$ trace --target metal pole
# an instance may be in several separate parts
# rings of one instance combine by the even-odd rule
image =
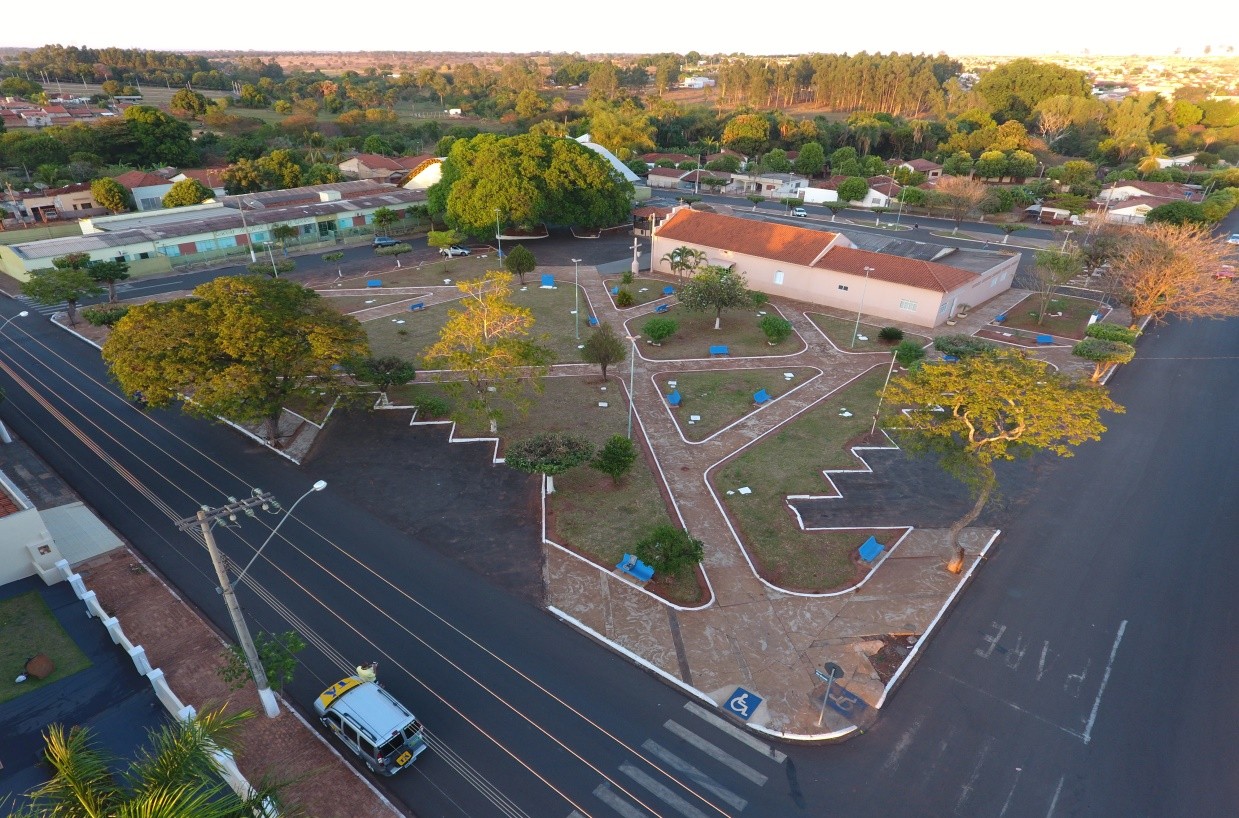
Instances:
[[[884,384],[883,388],[880,394],[879,401],[875,410],[874,415],[873,424],[871,428],[871,435],[875,433],[881,406],[884,400],[884,396],[891,377],[896,360],[896,356],[893,351],[890,366]]]
[[[272,242],[264,242],[266,248],[272,265],[274,278],[278,278],[278,269],[275,262],[272,250]]]
[[[865,298],[867,291],[867,285],[869,278],[869,274],[875,269],[865,265],[864,269],[865,277],[865,282],[860,301],[860,305],[858,308],[858,313],[854,329],[854,333],[851,341],[850,348],[854,348],[859,330],[859,326]]]
[[[827,676],[828,685],[824,696],[821,710],[819,715],[819,719],[817,725],[820,727],[824,718],[824,714],[829,698],[835,676],[833,668],[832,668]]]
[[[1065,253],[1067,245],[1069,241],[1070,235],[1075,231],[1069,230],[1066,233],[1062,247],[1060,249],[1060,253]]]
[[[574,264],[574,288],[575,308],[574,312],[575,322],[575,334],[578,341],[580,340],[579,325],[579,262],[582,260],[574,258],[572,260]]]
[[[494,210],[496,217],[496,229],[497,253],[501,263],[503,259],[500,225],[500,209],[496,208]]]
[[[244,201],[238,198],[239,204],[239,208],[243,224],[243,230],[247,239],[247,244],[251,258],[251,263],[256,263],[256,256],[252,242],[252,238],[249,232],[245,216]]]
[[[231,584],[228,579],[226,566],[215,542],[206,510],[197,511],[197,518],[220,584],[218,591],[222,594],[239,641],[254,679],[265,714],[271,718],[278,716],[280,711],[275,695],[271,690],[263,667]]]
[[[630,371],[630,378],[628,400],[629,405],[627,437],[630,441],[632,438],[632,428],[634,401],[635,367],[635,361],[637,354],[636,343],[640,335],[628,337],[631,342]]]

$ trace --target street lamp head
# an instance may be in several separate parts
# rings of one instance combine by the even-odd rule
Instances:
[[[574,258],[570,260],[575,264],[579,264],[582,260],[580,259]]]
[[[29,312],[25,310],[18,312],[17,317],[27,317],[29,314]]]
[[[325,480],[320,479],[313,484],[312,489],[314,491],[321,491],[326,488],[327,484]]]

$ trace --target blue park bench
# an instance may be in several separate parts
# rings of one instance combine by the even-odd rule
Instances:
[[[681,405],[682,401],[682,397],[677,388],[667,395],[665,396],[669,405],[673,407],[677,407]]]
[[[654,569],[633,555],[625,553],[622,560],[616,566],[617,569],[632,576],[640,582],[648,582],[652,577],[654,573]]]
[[[658,314],[662,314],[668,312],[671,305],[663,304],[655,308],[654,312]]]
[[[1052,336],[1044,334],[1039,334],[1036,338],[1036,343],[1040,345],[1048,345],[1053,344],[1054,340]]]
[[[613,286],[610,290],[610,294],[613,296],[617,296],[619,292],[619,287],[617,286]]]
[[[373,288],[382,286],[382,280],[378,279],[367,280],[367,287]]]
[[[764,388],[754,393],[754,404],[761,405],[773,399]]]
[[[713,345],[709,347],[709,352],[711,356],[729,356],[729,347],[726,345]]]
[[[425,309],[425,302],[417,302],[409,305],[409,311],[419,311]]]
[[[1007,313],[1001,313],[996,316],[994,320],[998,323],[1002,323],[1006,321],[1007,317]]]
[[[596,327],[599,323],[598,319],[594,316],[588,316],[588,325],[591,327]]]
[[[540,288],[547,288],[552,289],[556,288],[554,277],[552,274],[542,274],[541,279]]]
[[[870,563],[880,555],[885,547],[877,541],[874,536],[870,536],[859,549],[859,556],[863,562]]]
[[[674,295],[675,291],[673,286],[666,286],[662,291],[664,296],[669,296]]]
[[[949,363],[955,363],[959,361],[958,357],[954,355],[944,355],[943,358],[944,362]]]

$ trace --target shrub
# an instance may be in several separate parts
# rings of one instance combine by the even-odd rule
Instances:
[[[622,274],[621,279],[621,283],[625,285],[631,285],[634,281],[634,276],[631,271],[627,271]]]
[[[246,269],[252,274],[274,276],[272,264],[265,262],[258,262],[246,265]],[[279,273],[290,273],[295,267],[295,261],[292,259],[281,259],[275,262],[274,270]]]
[[[618,484],[621,478],[633,465],[637,457],[637,453],[632,441],[626,437],[619,434],[611,437],[590,463],[591,467],[612,477],[613,481]]]
[[[1094,363],[1094,371],[1091,377],[1092,381],[1097,382],[1110,370],[1119,364],[1129,363],[1135,356],[1135,348],[1130,344],[1119,341],[1097,338],[1087,338],[1075,345],[1072,350],[1072,354]]]
[[[1087,337],[1127,344],[1133,344],[1137,336],[1137,332],[1116,324],[1098,322],[1088,326],[1085,333]]]
[[[671,525],[664,524],[656,527],[652,533],[638,541],[633,550],[635,555],[658,572],[670,574],[676,574],[697,564],[703,559],[704,550],[702,542],[691,537],[685,529],[679,529]]]
[[[777,315],[767,314],[760,319],[759,324],[760,329],[766,336],[769,342],[773,344],[780,343],[788,338],[792,332],[792,325],[785,319]]]
[[[92,326],[112,326],[123,317],[130,310],[128,305],[117,305],[115,306],[93,306],[82,310],[82,315]]]
[[[416,404],[420,415],[435,418],[441,418],[449,416],[451,412],[451,406],[445,399],[435,396],[429,396],[417,401]]]
[[[905,334],[903,330],[897,327],[887,326],[880,329],[878,336],[880,340],[887,342],[894,343],[903,340]]]
[[[660,343],[675,334],[679,326],[675,319],[664,317],[654,317],[645,322],[641,329],[641,334],[656,344]]]
[[[635,298],[632,292],[626,288],[621,288],[615,297],[616,306],[620,308],[629,308],[635,305]]]
[[[341,261],[344,257],[344,253],[340,251],[326,253],[321,255],[321,259],[325,262],[336,262]]]
[[[899,343],[895,350],[895,357],[897,361],[901,366],[908,367],[925,357],[925,352],[921,345],[915,341],[908,339]]]
[[[964,357],[976,355],[997,348],[995,344],[974,336],[963,334],[949,334],[935,337],[933,344],[934,348],[945,355],[952,355],[958,357]]]

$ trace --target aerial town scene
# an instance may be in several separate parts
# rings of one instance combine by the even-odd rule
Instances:
[[[606,9],[555,2],[529,8],[484,3],[462,20],[446,9],[255,5],[226,0],[193,11],[137,0],[121,8],[15,6],[0,30],[0,815],[375,818],[1217,817],[1239,814],[1239,478],[1239,281],[1239,71],[1233,7],[1210,0],[1175,22],[1098,7],[936,12],[899,0],[879,9],[789,8],[777,22],[755,7]]]

